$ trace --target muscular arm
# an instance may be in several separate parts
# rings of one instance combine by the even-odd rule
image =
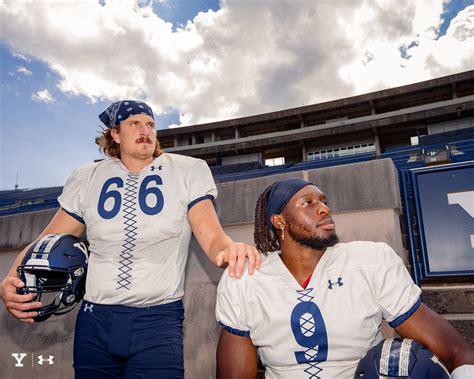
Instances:
[[[22,321],[29,322],[33,322],[32,318],[38,314],[29,310],[40,307],[42,303],[36,302],[30,302],[35,296],[35,294],[18,295],[15,290],[24,286],[24,284],[17,276],[16,269],[21,263],[26,253],[32,244],[46,234],[59,233],[72,234],[79,237],[85,230],[85,226],[61,209],[59,209],[49,224],[36,239],[22,250],[15,260],[10,270],[0,284],[0,296],[9,312],[14,316]]]
[[[258,360],[257,359],[257,350],[249,337],[243,337],[235,335],[223,329],[222,328],[217,349],[217,379],[252,379],[256,378]]]
[[[451,373],[456,368],[465,364],[474,364],[474,351],[453,326],[439,315],[423,304],[422,303],[415,313],[395,329],[402,337],[414,339],[421,343],[434,353],[441,359]]]
[[[235,276],[239,277],[242,275],[245,263],[245,259],[248,258],[248,270],[251,275],[254,269],[259,267],[260,263],[260,255],[256,248],[244,243],[234,243],[230,237],[223,231],[211,200],[206,199],[195,204],[189,211],[189,219],[194,235],[207,256],[215,265],[220,266],[229,265],[229,273],[231,277]]]

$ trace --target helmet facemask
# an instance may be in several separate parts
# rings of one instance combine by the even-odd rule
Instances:
[[[84,287],[85,271],[81,266],[70,270],[58,268],[53,268],[38,266],[31,266],[25,265],[17,268],[18,276],[26,285],[18,290],[20,293],[25,294],[37,293],[32,301],[42,302],[43,306],[34,310],[38,312],[38,318],[42,318],[42,321],[47,319],[53,314],[57,315],[66,313],[72,309],[82,298],[83,294],[78,291],[78,287]]]

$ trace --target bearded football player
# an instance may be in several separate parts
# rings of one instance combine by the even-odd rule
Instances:
[[[353,379],[359,362],[369,349],[382,341],[381,324],[385,319],[400,336],[416,340],[437,355],[456,379],[473,379],[474,352],[450,323],[425,306],[421,300],[421,290],[413,281],[398,255],[385,243],[362,241],[339,244],[327,197],[314,183],[299,179],[287,179],[275,183],[264,191],[257,202],[254,234],[256,246],[263,255],[261,269],[252,277],[245,275],[238,282],[224,272],[218,287],[216,315],[222,327],[217,353],[217,378],[256,378],[258,356],[266,369],[266,378],[290,378]]]

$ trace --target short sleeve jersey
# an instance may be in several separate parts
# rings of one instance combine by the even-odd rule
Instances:
[[[188,218],[188,210],[201,200],[214,198],[218,194],[209,168],[204,161],[184,156],[164,153],[137,174],[129,172],[119,159],[112,158],[77,168],[65,184],[62,195],[58,198],[61,208],[85,225],[91,252],[87,274],[85,299],[93,303],[126,305],[138,307],[146,307],[175,301],[183,298],[184,270],[192,231]]]
[[[216,313],[217,319],[228,332],[243,336],[249,336],[256,347],[262,362],[266,367],[266,378],[325,378],[352,379],[358,362],[368,349],[382,339],[380,328],[383,318],[396,327],[413,314],[420,304],[421,290],[413,282],[402,261],[386,243],[356,241],[328,248],[318,263],[306,288],[302,288],[283,263],[278,252],[269,253],[263,260],[260,269],[251,277],[246,272],[240,280],[230,278],[225,270],[218,287]]]

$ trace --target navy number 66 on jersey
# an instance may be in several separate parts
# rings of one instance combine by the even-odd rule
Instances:
[[[147,215],[156,215],[162,211],[164,203],[164,199],[162,191],[157,187],[163,184],[162,178],[158,175],[151,175],[144,178],[139,188],[138,197],[140,209]],[[123,187],[124,185],[123,179],[119,177],[112,177],[105,182],[101,191],[98,203],[98,212],[101,217],[105,219],[110,219],[116,216],[121,208],[122,202],[122,197],[118,189]],[[105,204],[108,199],[112,199],[113,205],[110,210],[105,209]],[[154,198],[154,206],[148,206],[152,203]]]

